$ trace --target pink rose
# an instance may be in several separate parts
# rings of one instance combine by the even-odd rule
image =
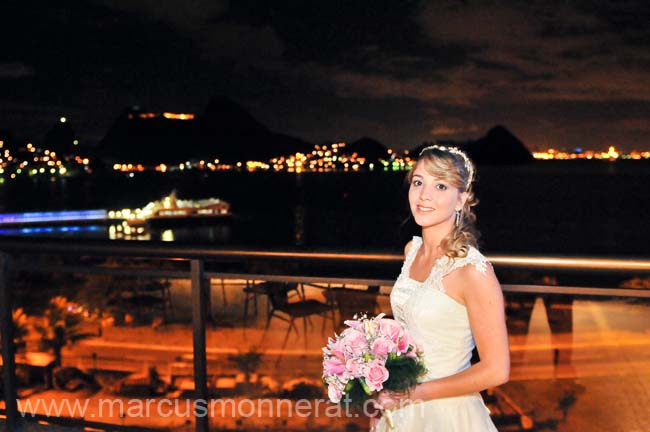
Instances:
[[[346,368],[347,372],[350,376],[354,378],[358,378],[362,376],[364,372],[365,368],[362,362],[352,359],[346,361]]]
[[[395,351],[396,347],[395,343],[391,340],[386,338],[380,337],[375,340],[372,346],[372,353],[376,358],[385,359],[388,355],[388,353]]]
[[[382,319],[379,321],[380,329],[381,333],[383,334],[391,340],[396,344],[398,344],[400,339],[404,334],[403,326],[397,321],[392,319]]]
[[[323,365],[324,371],[326,375],[331,375],[342,376],[346,369],[345,363],[339,358],[335,357],[331,357],[323,361]]]
[[[351,352],[353,357],[357,358],[363,355],[366,350],[367,350],[368,346],[365,334],[360,331],[352,329],[348,329],[342,333],[341,338],[341,344],[347,348]]]
[[[379,360],[374,360],[368,363],[365,378],[369,388],[373,391],[380,391],[383,387],[383,383],[387,380],[389,376],[389,372],[385,367],[383,362]]]

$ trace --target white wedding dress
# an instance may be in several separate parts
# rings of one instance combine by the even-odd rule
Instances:
[[[412,336],[423,348],[427,374],[421,378],[420,382],[453,375],[469,367],[472,351],[475,345],[466,308],[446,294],[443,283],[443,277],[454,270],[467,265],[474,265],[478,271],[485,273],[489,262],[476,248],[470,248],[466,257],[452,259],[445,256],[437,260],[426,280],[422,282],[410,278],[410,268],[416,254],[422,243],[421,237],[414,237],[412,243],[404,262],[401,273],[395,283],[391,293],[390,300],[394,317],[405,325]],[[383,417],[377,425],[377,431],[386,432],[409,432],[413,431],[442,432],[476,432],[497,431],[479,393],[447,398],[411,404],[396,410],[392,414],[395,429],[390,429]]]

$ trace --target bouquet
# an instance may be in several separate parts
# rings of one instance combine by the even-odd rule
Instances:
[[[329,399],[335,403],[345,402],[359,407],[383,389],[398,392],[406,392],[417,384],[417,379],[426,372],[422,357],[422,353],[401,323],[393,319],[384,318],[384,313],[369,319],[365,314],[344,322],[348,327],[339,335],[328,339],[328,344],[323,349],[323,378],[327,387]],[[391,413],[387,411],[387,421],[392,427]]]

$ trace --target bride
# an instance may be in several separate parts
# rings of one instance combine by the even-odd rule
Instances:
[[[487,259],[477,250],[474,226],[475,217],[472,208],[476,203],[472,190],[475,170],[467,155],[457,148],[434,145],[423,149],[414,168],[408,175],[410,209],[415,221],[422,229],[422,235],[414,237],[405,247],[405,258],[402,270],[392,290],[390,299],[394,317],[406,325],[415,341],[422,347],[428,372],[408,394],[382,391],[374,404],[384,415],[370,418],[370,431],[390,431],[392,422],[395,431],[422,431],[467,432],[497,431],[478,391],[505,383],[509,377],[510,361],[501,287]],[[471,352],[476,345],[481,361],[470,365]]]

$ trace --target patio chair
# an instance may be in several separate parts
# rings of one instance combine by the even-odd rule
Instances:
[[[334,310],[331,305],[314,299],[304,299],[290,303],[288,295],[289,291],[296,289],[298,283],[271,282],[267,282],[268,295],[271,308],[267,320],[266,330],[269,328],[271,321],[274,317],[290,323],[282,346],[283,350],[288,342],[289,334],[293,328],[299,336],[298,328],[295,323],[295,319],[302,319],[305,345],[305,350],[307,347],[307,320],[313,315],[319,315],[323,318],[323,322],[321,331],[324,336],[325,330],[325,324],[329,314],[334,325]]]
[[[257,317],[258,313],[258,296],[268,296],[270,288],[275,284],[285,284],[282,282],[278,282],[270,281],[258,283],[250,280],[246,280],[246,285],[243,290],[244,294],[244,301],[243,322],[245,326],[246,324],[248,316],[250,303],[252,300],[255,317]],[[302,300],[304,300],[304,290],[300,284],[293,284],[287,287],[287,294],[289,298],[296,294]],[[271,315],[272,307],[270,299],[267,303],[267,319]]]

